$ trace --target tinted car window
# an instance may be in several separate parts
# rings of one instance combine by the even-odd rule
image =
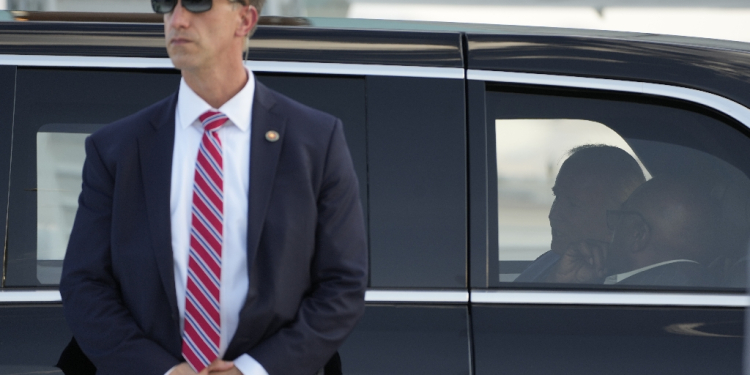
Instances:
[[[81,184],[81,171],[85,157],[84,142],[87,136],[105,124],[133,113],[171,94],[177,87],[179,75],[174,72],[79,71],[75,70],[22,69],[19,80],[20,89],[17,104],[17,129],[14,140],[16,146],[13,202],[10,206],[13,238],[9,242],[8,285],[58,285],[68,239],[77,208],[77,200]],[[355,77],[311,77],[260,74],[258,78],[270,86],[306,104],[333,114],[344,121],[347,138],[359,179],[363,206],[367,209],[366,130],[364,79]]]
[[[586,202],[585,197],[573,197],[564,195],[572,192],[561,191],[561,197],[556,198],[553,189],[562,164],[567,158],[570,151],[583,145],[609,145],[622,149],[637,161],[637,157],[625,140],[604,124],[581,119],[497,119],[495,123],[498,187],[498,235],[499,259],[501,263],[500,281],[514,281],[527,266],[529,260],[537,259],[548,251],[553,237],[550,227],[551,206],[559,199],[557,210],[575,211],[580,216],[584,216],[586,207],[576,207]]]
[[[490,143],[490,191],[496,201],[490,204],[491,232],[490,285],[595,286],[639,288],[735,288],[744,286],[746,257],[745,252],[750,226],[747,213],[750,196],[749,163],[743,155],[750,145],[741,125],[707,109],[676,101],[602,93],[526,90],[495,87],[487,96],[487,126]]]
[[[368,151],[371,287],[425,287],[462,288],[466,286],[467,263],[466,196],[466,160],[464,84],[461,80],[389,77],[367,77],[368,112]]]
[[[15,116],[8,233],[7,286],[25,286],[58,283],[61,263],[70,227],[70,221],[77,207],[77,196],[80,191],[80,175],[82,164],[81,140],[99,126],[129,115],[169,95],[178,87],[179,75],[174,71],[153,70],[149,71],[86,70],[64,69],[18,68]]]

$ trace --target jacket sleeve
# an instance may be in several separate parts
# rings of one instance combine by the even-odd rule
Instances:
[[[259,362],[270,375],[308,375],[321,368],[345,340],[364,310],[364,296],[366,288],[368,260],[364,221],[359,194],[358,183],[340,121],[336,120],[328,146],[320,191],[318,197],[318,219],[316,233],[316,248],[311,267],[312,288],[310,293],[303,298],[294,321],[252,349],[248,354]]]
[[[115,179],[115,167],[104,162],[93,137],[88,137],[85,144],[86,154],[82,178],[82,191],[79,198],[79,205],[64,261],[60,288],[66,320],[81,348],[97,368],[98,374],[148,374],[161,375],[180,362],[158,344],[146,337],[133,318],[121,298],[118,282],[113,275],[110,240]]]

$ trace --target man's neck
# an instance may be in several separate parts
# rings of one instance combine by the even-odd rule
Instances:
[[[182,75],[187,85],[201,98],[214,108],[218,109],[238,93],[246,84],[249,77],[241,61],[236,64],[232,64],[229,69],[219,68],[215,68],[207,70],[195,71],[183,70]]]

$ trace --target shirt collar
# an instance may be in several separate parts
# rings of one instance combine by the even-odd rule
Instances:
[[[248,75],[248,80],[245,86],[233,97],[223,105],[218,110],[227,116],[231,122],[243,132],[248,130],[250,126],[255,88],[255,81],[253,72],[246,68]],[[178,124],[182,129],[186,129],[198,120],[199,116],[209,110],[217,110],[213,108],[200,97],[188,86],[183,78],[181,78],[178,96],[177,111],[179,114],[180,124]]]
[[[669,264],[673,263],[682,262],[699,263],[693,260],[681,259],[677,259],[654,264],[631,271],[624,273],[608,276],[605,280],[604,284],[614,284],[622,281],[628,278],[637,274],[660,266]]]

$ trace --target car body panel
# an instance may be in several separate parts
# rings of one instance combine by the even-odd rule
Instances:
[[[497,86],[642,96],[644,101],[691,101],[719,117],[732,117],[746,137],[749,121],[733,115],[738,107],[743,114],[750,104],[750,48],[747,44],[642,34],[539,28],[383,21],[312,19],[300,26],[261,26],[251,43],[248,66],[254,67],[260,81],[290,97],[344,119],[346,134],[360,181],[371,250],[371,274],[365,316],[340,350],[346,374],[367,374],[428,372],[437,374],[544,373],[739,373],[741,361],[742,312],[749,299],[739,291],[594,290],[501,285],[492,282],[494,254],[490,249],[493,221],[491,207],[498,202],[489,179],[494,151],[488,144],[487,90]],[[162,24],[49,22],[0,22],[0,197],[11,189],[3,290],[19,292],[0,294],[0,308],[12,346],[0,347],[2,364],[33,367],[0,369],[0,373],[27,373],[50,367],[70,334],[62,322],[62,310],[53,287],[41,287],[35,277],[36,243],[35,189],[36,173],[35,137],[40,126],[62,122],[107,123],[174,91],[178,80],[164,49]],[[71,113],[94,103],[100,106],[86,120]],[[661,85],[662,91],[642,90],[640,84]],[[41,354],[28,361],[23,356],[36,350]],[[39,347],[45,331],[52,339]],[[139,88],[157,86],[141,96]],[[729,102],[707,100],[710,95]],[[569,78],[584,79],[569,85]]]

